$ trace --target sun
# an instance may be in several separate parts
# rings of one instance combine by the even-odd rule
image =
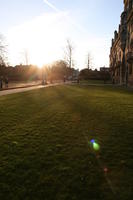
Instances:
[[[61,58],[62,54],[62,49],[64,45],[66,36],[65,35],[65,28],[66,28],[63,20],[62,19],[62,13],[56,14],[58,13],[51,13],[49,14],[44,14],[34,19],[19,26],[12,28],[9,35],[10,45],[11,49],[10,51],[15,62],[18,63],[23,62],[20,53],[23,49],[27,49],[28,51],[29,59],[29,63],[38,65],[40,67],[48,63],[50,63]],[[19,57],[14,55],[19,54]]]

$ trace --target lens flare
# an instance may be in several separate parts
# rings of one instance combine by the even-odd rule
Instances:
[[[108,168],[106,166],[104,169],[105,174],[106,173],[108,172]]]
[[[90,142],[90,145],[93,150],[98,151],[100,150],[100,146],[96,140],[92,139]]]
[[[89,142],[94,143],[95,143],[95,140],[93,139]]]
[[[93,147],[95,151],[99,151],[100,149],[100,145],[96,143],[93,143]]]

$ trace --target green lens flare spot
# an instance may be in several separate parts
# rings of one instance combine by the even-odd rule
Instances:
[[[99,151],[100,149],[100,145],[94,142],[93,144],[93,148],[95,151]]]

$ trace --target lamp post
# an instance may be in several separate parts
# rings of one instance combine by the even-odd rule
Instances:
[[[47,85],[47,79],[46,70],[44,74],[44,67],[42,67],[42,85]]]
[[[42,66],[42,85],[46,84],[44,82],[44,70]]]

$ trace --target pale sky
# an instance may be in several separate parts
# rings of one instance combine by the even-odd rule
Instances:
[[[99,68],[103,66],[109,66],[109,53],[114,30],[117,29],[120,21],[120,15],[123,9],[123,0],[0,0],[0,25],[1,29],[0,31],[6,38],[8,45],[9,52],[8,55],[10,64],[13,65],[19,64],[24,62],[24,51],[28,52],[29,63],[41,66],[44,64],[50,63],[56,60],[64,58],[64,48],[66,44],[66,39],[70,39],[72,41],[74,48],[74,54],[75,66],[80,69],[85,68],[86,59],[88,52],[90,53],[93,67],[95,68]]]

